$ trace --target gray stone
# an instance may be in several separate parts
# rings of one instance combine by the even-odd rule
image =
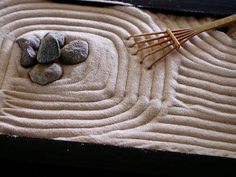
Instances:
[[[33,35],[32,36],[28,36],[24,37],[18,39],[17,42],[21,49],[24,50],[29,47],[31,47],[35,50],[37,51],[39,49],[40,43],[40,39],[37,37]]]
[[[17,40],[17,42],[19,46],[22,50],[22,54],[21,57],[20,62],[23,67],[30,67],[36,64],[37,62],[37,58],[36,60],[37,55],[37,51],[39,47],[40,43],[40,39],[35,36],[27,36],[29,37],[24,37]]]
[[[52,64],[44,65],[38,64],[29,72],[29,76],[32,81],[33,82],[42,85],[46,85],[59,79],[62,77],[63,71],[62,67],[58,64],[54,63]]]
[[[60,48],[64,43],[64,34],[59,32],[50,32],[42,39],[41,44],[39,48],[38,54],[37,57],[37,61],[42,64],[45,64],[53,62],[60,57]]]
[[[87,42],[83,40],[75,40],[64,46],[61,51],[61,57],[58,59],[64,64],[77,64],[82,62],[86,60],[88,56],[89,52],[89,46]]]
[[[62,47],[64,46],[65,40],[65,34],[62,32],[51,32],[47,34],[50,35],[54,37],[59,43],[59,46]]]
[[[36,60],[37,54],[37,53],[32,47],[28,47],[27,49],[22,51],[22,55],[20,60],[21,66],[25,67],[26,68],[33,66],[37,63],[37,58]]]

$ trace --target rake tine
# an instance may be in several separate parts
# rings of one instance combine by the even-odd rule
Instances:
[[[159,58],[153,63],[147,68],[150,69],[151,69],[153,65],[154,65],[159,61],[165,57],[174,50],[176,49],[176,46],[170,50],[164,54],[164,55]],[[183,36],[183,37],[179,39],[179,42],[182,44],[187,41],[196,34],[194,33],[196,32],[193,32],[187,35],[188,36]]]
[[[170,38],[168,34],[166,33],[165,35],[154,38],[144,40],[133,43],[135,44],[130,45],[130,47],[134,47],[135,45],[144,43],[149,42],[156,40],[159,40],[163,38]],[[174,36],[179,37],[186,34],[190,33],[191,31],[190,30],[185,32],[179,33],[178,33]]]
[[[190,34],[194,33],[191,31],[187,31],[189,32],[174,34],[176,33],[173,33],[177,39],[180,37]]]
[[[167,45],[165,46],[155,50],[152,52],[143,57],[143,60],[140,62],[143,63],[143,62],[147,57],[160,51],[161,50],[162,50],[174,44],[174,42],[172,41]],[[181,40],[184,40],[182,39],[188,38],[192,36],[194,36],[194,32],[190,33],[188,35],[180,37],[178,40],[182,43],[186,42]],[[178,47],[176,46],[173,48],[175,49]],[[169,41],[164,41],[167,42]]]
[[[164,38],[169,38],[168,34],[165,34],[165,35],[153,38],[140,41],[136,42],[129,47],[133,47],[138,44],[142,44],[148,42],[155,41],[153,40],[158,40]]]
[[[150,53],[144,56],[141,62],[140,61],[141,65],[147,57],[156,53],[174,44],[172,40],[168,45],[162,47],[157,49]]]
[[[151,44],[153,45],[148,45],[137,50],[134,54],[135,55],[139,52],[145,49],[146,49],[156,46],[160,45],[167,42],[171,41],[171,39],[169,38],[166,39],[157,43]]]
[[[155,43],[151,45],[148,45],[137,50],[133,55],[135,55],[139,52],[146,49],[159,45],[160,45],[166,42],[170,41],[170,39],[162,41],[161,42]],[[190,31],[189,32],[176,34],[176,38],[178,39],[178,37],[181,37],[188,34],[191,34]]]
[[[191,32],[193,33],[189,33],[189,34],[185,36],[181,36],[180,38],[177,38],[179,42],[180,42],[181,42],[181,43],[182,45],[183,40],[182,43],[181,40],[187,39],[185,40],[187,41],[188,40],[195,35],[195,32]],[[185,42],[185,41],[184,40],[184,42]]]
[[[148,69],[151,69],[153,65],[154,65],[159,61],[165,57],[174,50],[177,48],[175,47],[173,48],[167,52],[162,56],[159,58],[148,67]]]
[[[153,35],[163,34],[167,32],[163,31],[164,32],[160,32],[146,33],[134,35],[130,35],[128,38],[127,36],[127,40],[131,39],[133,37],[139,37]],[[172,30],[173,33],[178,32],[176,33],[186,31],[190,31],[190,29],[183,29],[181,30]]]
[[[191,30],[192,29],[186,30],[176,30],[170,31],[172,30],[168,29],[164,32],[152,33],[145,33],[143,34],[130,36],[129,38],[133,37],[137,37],[153,35],[163,34],[163,35],[156,37],[139,41],[134,43],[129,47],[132,47],[136,45],[146,43],[157,40],[159,42],[149,45],[148,43],[148,45],[138,49],[133,55],[135,55],[139,52],[146,49],[153,47],[159,46],[166,43],[167,45],[160,47],[144,56],[140,63],[141,64],[146,60],[148,56],[152,55],[173,45],[174,47],[170,49],[162,56],[159,58],[148,67],[148,69],[151,69],[153,65],[154,65],[169,54],[171,52],[176,49],[180,47],[180,43],[181,44],[187,41],[187,40],[195,35],[195,31]],[[164,37],[164,41],[159,39],[163,39]]]
[[[153,35],[164,34],[165,32],[166,31],[162,32],[158,32],[150,33],[146,33],[134,35],[129,36],[127,39],[128,40],[132,38],[133,37],[139,37]]]

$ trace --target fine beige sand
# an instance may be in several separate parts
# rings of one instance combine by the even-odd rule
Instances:
[[[100,143],[121,146],[210,155],[236,158],[236,41],[232,39],[222,32],[212,31],[198,35],[184,45],[179,51],[171,54],[151,70],[146,70],[149,60],[143,65],[139,65],[140,55],[136,56],[131,55],[134,50],[127,47],[132,41],[125,40],[129,35],[163,30],[167,27],[172,29],[179,28],[189,28],[207,22],[209,18],[197,19],[193,17],[182,17],[160,14],[155,14],[130,7],[118,7],[102,8],[66,5],[53,3],[45,0],[0,0],[0,133],[14,135],[94,143]],[[90,53],[86,62],[78,65],[64,66],[64,75],[61,79],[46,86],[42,86],[32,83],[27,74],[28,70],[21,67],[19,63],[21,51],[15,40],[21,36],[34,35],[42,37],[49,31],[65,31],[67,43],[78,38],[88,41]],[[150,59],[155,59],[156,55]]]

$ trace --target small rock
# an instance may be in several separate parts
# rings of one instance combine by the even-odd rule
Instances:
[[[32,47],[28,47],[27,49],[22,51],[22,55],[20,61],[21,65],[26,68],[29,67],[34,66],[37,62],[36,56],[37,58],[37,53]]]
[[[37,61],[42,64],[45,64],[50,63],[54,61],[60,57],[60,48],[64,43],[64,34],[59,32],[49,32],[42,40],[41,45],[40,45],[37,57]]]
[[[22,54],[21,57],[20,62],[23,67],[30,67],[36,64],[37,62],[37,58],[36,60],[37,55],[37,51],[39,47],[40,43],[40,39],[35,36],[27,36],[29,37],[24,37],[17,40],[18,45],[19,45],[22,50]]]
[[[63,47],[65,42],[65,34],[62,32],[50,32],[49,35],[53,36],[59,43],[60,47]]]
[[[55,81],[61,78],[62,74],[63,74],[63,70],[61,66],[59,64],[53,63],[54,64],[44,65],[38,64],[29,72],[29,76],[32,81],[33,82],[34,82],[41,85],[45,85]]]
[[[61,51],[61,57],[59,59],[62,63],[67,64],[77,64],[82,62],[86,60],[88,56],[89,52],[88,49],[89,47],[87,42],[83,40],[75,40],[64,46]]]
[[[23,37],[18,39],[17,42],[21,49],[23,50],[29,47],[31,47],[35,50],[38,50],[40,45],[40,39],[37,37],[32,35],[32,36]]]

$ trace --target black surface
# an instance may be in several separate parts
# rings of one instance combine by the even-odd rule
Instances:
[[[191,171],[191,177],[198,176],[216,177],[219,176],[235,176],[236,159],[208,156],[184,154],[180,153],[145,150],[133,148],[124,148],[106,145],[88,144],[72,142],[50,140],[30,138],[20,137],[15,137],[0,135],[0,161],[4,162],[5,166],[11,165],[11,167],[27,167],[28,172],[32,170],[38,175],[45,171],[51,170],[52,173],[68,174],[68,172],[79,172],[89,174],[93,173],[106,175],[117,174],[133,174],[131,175],[139,174],[151,176],[161,176],[178,177],[176,176],[186,177],[190,175],[189,171]],[[21,169],[21,171],[26,172],[25,170]]]
[[[236,13],[236,0],[202,0],[204,1],[196,0],[110,0],[110,2],[118,1],[132,4],[137,7],[142,7],[155,10],[155,11],[171,13],[185,15],[194,14],[201,15],[223,16],[230,15]],[[109,5],[109,4],[102,2],[92,2],[92,0],[53,0],[59,2],[71,3],[75,3],[89,5],[102,6]]]

